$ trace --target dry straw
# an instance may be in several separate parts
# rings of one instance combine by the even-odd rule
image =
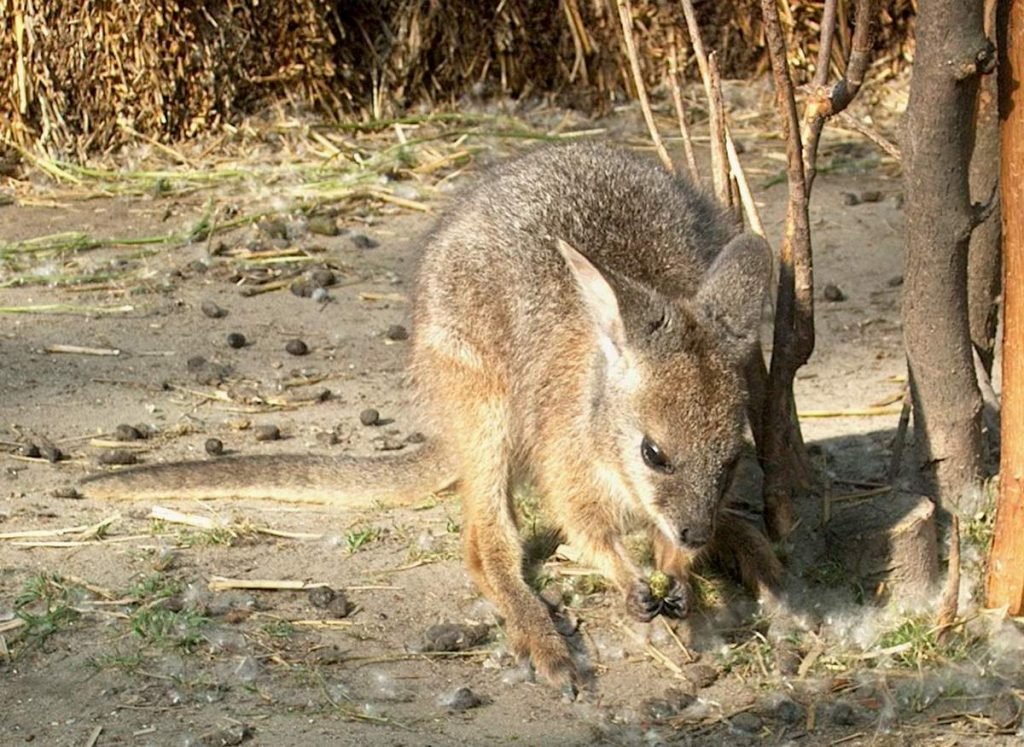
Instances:
[[[369,0],[342,2],[323,0],[216,0],[200,3],[171,0],[0,0],[0,140],[67,161],[131,142],[170,143],[215,131],[274,102],[288,101],[334,119],[363,120],[396,116],[424,106],[434,110],[486,97],[511,97],[528,100],[555,94],[566,104],[600,112],[635,92],[615,0],[564,0],[542,3],[525,0]],[[694,3],[708,49],[715,49],[723,76],[753,75],[766,67],[757,0],[706,1]],[[680,4],[666,0],[637,0],[631,4],[639,69],[650,91],[661,85],[675,34],[681,42],[685,27]],[[906,61],[914,0],[885,0],[882,13],[878,69],[896,69]],[[797,68],[806,71],[815,57],[821,1],[789,0],[782,10]],[[840,30],[833,57],[840,61],[850,41],[848,2],[839,1]],[[693,59],[684,60],[682,73],[694,77]]]

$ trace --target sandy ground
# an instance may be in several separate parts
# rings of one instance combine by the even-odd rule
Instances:
[[[408,325],[415,262],[434,216],[388,211],[369,217],[340,216],[340,236],[313,235],[295,223],[284,233],[246,229],[138,258],[127,250],[86,252],[73,260],[81,272],[130,264],[133,279],[86,291],[37,285],[0,289],[2,308],[57,304],[119,307],[115,313],[0,313],[0,533],[78,527],[71,533],[3,539],[0,546],[0,740],[5,744],[407,744],[873,744],[964,744],[1017,739],[1022,675],[998,651],[1019,651],[1012,636],[992,655],[948,664],[939,677],[882,654],[855,666],[833,654],[832,645],[873,647],[899,618],[826,590],[847,584],[812,573],[821,558],[794,552],[789,581],[799,613],[830,621],[836,638],[796,628],[781,638],[757,618],[756,606],[740,590],[681,628],[679,643],[660,619],[648,627],[627,621],[618,596],[567,562],[546,565],[547,593],[563,599],[580,625],[595,684],[577,703],[567,703],[509,659],[496,620],[460,567],[458,497],[442,496],[414,508],[353,513],[252,502],[168,503],[167,507],[214,522],[208,530],[151,518],[152,505],[115,505],[65,497],[57,490],[94,471],[118,424],[146,425],[153,437],[129,446],[144,462],[205,457],[204,443],[217,437],[229,452],[373,453],[384,447],[412,448],[416,429],[401,377],[407,342],[388,338],[392,325]],[[797,382],[801,411],[834,411],[889,403],[901,393],[904,369],[898,308],[903,224],[898,175],[868,145],[828,142],[812,210],[818,284],[817,350]],[[0,206],[0,242],[69,230],[99,235],[140,236],[191,226],[204,211],[201,197],[74,201],[57,207]],[[897,413],[873,417],[806,418],[802,425],[837,493],[885,481]],[[331,267],[339,281],[324,300],[280,291],[243,295],[266,266],[247,247],[308,250],[310,267]],[[785,196],[778,142],[748,139],[745,156],[772,238],[780,235]],[[213,577],[323,583],[348,595],[349,614],[306,590],[210,590]],[[439,624],[488,625],[483,642],[453,653],[427,653]],[[799,505],[805,520],[793,542],[820,547],[820,498]],[[68,458],[56,464],[18,456],[26,442],[56,445]],[[117,356],[47,352],[54,344],[114,349]],[[257,441],[257,426],[278,426],[281,440]],[[309,345],[309,355],[295,357],[284,349],[296,337]],[[378,409],[384,424],[363,426],[360,412]],[[218,304],[227,315],[212,319],[200,310],[205,301]],[[846,300],[822,300],[825,284],[836,284]],[[229,347],[228,333],[244,334],[245,347]],[[56,273],[60,263],[46,258],[39,270]],[[845,192],[872,199],[852,206]],[[103,532],[81,531],[110,518]]]

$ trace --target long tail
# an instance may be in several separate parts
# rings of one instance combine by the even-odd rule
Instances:
[[[103,499],[132,499],[143,500],[172,499],[256,498],[288,502],[329,504],[350,508],[408,504],[451,486],[455,481],[454,471],[447,463],[439,447],[429,443],[414,452],[371,458],[358,458],[303,455],[270,455],[227,457],[202,461],[172,462],[89,476],[80,483],[79,490],[84,496]]]

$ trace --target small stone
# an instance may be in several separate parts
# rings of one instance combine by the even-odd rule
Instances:
[[[644,701],[642,707],[649,719],[653,721],[665,721],[674,717],[697,700],[695,693],[685,691],[675,687],[667,689],[662,697],[650,698]]]
[[[137,423],[134,427],[142,439],[148,439],[155,435],[159,432],[156,427],[146,423]]]
[[[39,446],[31,441],[22,445],[19,450],[19,455],[28,458],[41,458],[42,454]]]
[[[320,288],[330,287],[336,284],[337,280],[335,274],[330,269],[324,268],[320,268],[312,271],[309,278],[311,282],[315,287]]]
[[[467,625],[455,623],[441,623],[430,627],[424,632],[422,644],[413,647],[422,652],[451,652],[468,650],[483,643],[488,639],[490,632],[490,627],[484,624],[476,625]]]
[[[57,447],[49,444],[39,447],[40,455],[43,458],[52,463],[56,463],[64,459],[66,455]]]
[[[327,604],[326,610],[330,617],[338,619],[344,618],[351,614],[353,610],[353,606],[342,591],[336,590],[332,599]]]
[[[58,499],[78,500],[82,498],[82,495],[72,486],[55,487],[51,492],[51,496]]]
[[[215,386],[223,382],[231,374],[231,368],[227,366],[210,362],[201,356],[193,356],[187,360],[187,369],[193,376],[199,384]]]
[[[102,465],[129,465],[136,464],[138,460],[136,453],[125,449],[113,449],[101,453],[98,458],[98,463]]]
[[[231,348],[240,349],[246,345],[246,339],[244,335],[236,332],[232,332],[227,335],[227,343]]]
[[[310,351],[306,343],[300,339],[293,339],[286,342],[285,351],[292,355],[299,356],[305,355]]]
[[[379,246],[379,242],[362,233],[355,233],[350,236],[350,239],[355,246],[360,249],[371,249]]]
[[[688,665],[684,668],[684,675],[686,679],[693,683],[699,690],[708,687],[716,682],[719,677],[719,672],[714,666],[699,662]]]
[[[267,219],[259,222],[257,227],[263,234],[272,239],[278,239],[280,240],[287,239],[289,235],[288,225],[284,220],[278,219]]]
[[[215,438],[208,438],[204,444],[204,448],[207,454],[211,456],[219,456],[223,454],[224,450],[223,442],[219,439]]]
[[[255,439],[258,441],[270,441],[279,440],[281,436],[280,430],[277,425],[269,424],[265,424],[255,427]]]
[[[330,603],[335,597],[335,591],[329,586],[322,585],[310,588],[307,593],[308,600],[313,607],[320,608],[327,608]]]
[[[339,234],[340,230],[334,217],[325,215],[313,215],[308,218],[308,231],[313,234],[327,236],[335,236]]]
[[[864,203],[875,203],[880,202],[883,198],[883,193],[878,190],[866,190],[859,193],[860,201]]]
[[[442,699],[442,705],[447,710],[455,712],[459,712],[478,707],[482,704],[482,700],[469,687],[460,687],[449,695]]]
[[[312,300],[318,303],[324,303],[329,302],[331,298],[328,292],[325,288],[315,288],[310,296]]]
[[[902,275],[892,276],[887,282],[887,285],[894,288],[902,286],[904,282],[904,279]]]
[[[407,435],[404,439],[406,443],[411,444],[418,444],[426,442],[426,436],[422,432],[416,431]]]
[[[408,330],[403,325],[397,324],[389,326],[385,334],[386,338],[393,341],[400,341],[408,339],[409,335]]]
[[[832,723],[838,726],[851,726],[857,723],[857,715],[855,709],[848,703],[842,701],[835,703],[832,710],[831,717]]]
[[[376,447],[382,451],[395,451],[403,449],[406,445],[405,442],[386,436],[380,440],[376,440]]]
[[[306,298],[311,297],[316,287],[309,279],[303,278],[299,278],[292,282],[289,289],[294,296]]]
[[[205,273],[209,269],[206,263],[199,259],[191,261],[188,265],[188,269],[194,273],[199,274]]]
[[[825,284],[823,291],[823,295],[826,300],[832,302],[840,302],[846,300],[847,297],[840,287],[832,283]]]
[[[360,422],[365,426],[372,426],[377,425],[380,421],[380,414],[378,410],[371,408],[367,408],[362,411],[359,416]]]
[[[901,192],[890,196],[886,201],[888,205],[894,209],[899,210],[903,209],[904,203],[904,196]]]
[[[1013,692],[1003,692],[990,702],[985,710],[991,721],[1001,729],[1014,729],[1020,723],[1024,709],[1021,702]]]
[[[787,697],[783,697],[775,706],[773,710],[773,714],[776,719],[787,724],[793,724],[803,722],[806,717],[806,709],[798,703]]]
[[[222,318],[227,316],[227,311],[212,301],[207,300],[201,303],[200,309],[203,314],[209,318]]]
[[[850,192],[844,192],[841,194],[842,204],[845,206],[854,206],[860,204],[861,200],[857,194]]]
[[[760,731],[763,723],[761,718],[755,714],[748,712],[743,712],[737,714],[730,719],[730,725],[738,731],[754,734]]]
[[[113,436],[115,440],[125,442],[136,441],[144,438],[142,434],[133,426],[126,424],[119,424],[115,429]]]

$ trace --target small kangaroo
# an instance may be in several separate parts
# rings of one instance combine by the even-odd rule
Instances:
[[[563,536],[622,591],[628,611],[639,620],[688,612],[685,579],[693,556],[702,549],[734,559],[748,584],[774,584],[780,567],[762,534],[719,504],[741,447],[746,403],[743,368],[758,349],[758,326],[770,269],[770,251],[763,238],[739,233],[732,220],[694,185],[675,178],[643,156],[601,144],[544,147],[503,165],[462,196],[427,240],[419,273],[413,324],[411,372],[431,438],[421,451],[395,458],[366,459],[302,456],[258,456],[162,465],[87,478],[81,492],[95,497],[252,497],[359,505],[391,493],[417,497],[457,480],[464,510],[463,537],[466,566],[477,585],[504,617],[510,645],[553,684],[574,686],[580,677],[546,606],[523,579],[524,554],[511,495],[515,483],[529,479],[543,497]],[[675,580],[666,597],[659,599],[623,546],[626,530],[645,527],[650,532],[658,567]]]

